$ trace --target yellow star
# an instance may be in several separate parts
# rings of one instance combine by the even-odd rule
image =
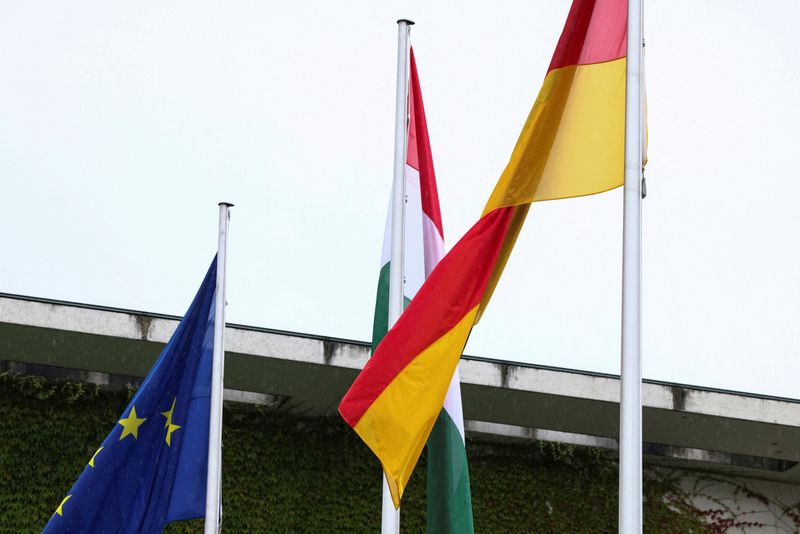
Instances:
[[[67,495],[62,501],[57,508],[54,514],[54,515],[58,514],[58,515],[63,517],[63,506],[71,497],[71,495]]]
[[[176,402],[176,400],[174,397],[171,408],[167,411],[161,413],[167,419],[164,426],[167,430],[165,441],[169,447],[171,445],[171,434],[175,431],[182,427],[172,423],[172,417]]]
[[[88,463],[88,465],[94,468],[94,461],[97,456],[101,451],[105,447],[100,446],[94,454]]]
[[[123,430],[119,439],[120,441],[129,434],[133,435],[135,439],[138,439],[138,428],[147,418],[137,418],[135,406],[133,406],[127,418],[121,419],[118,423],[123,426]]]

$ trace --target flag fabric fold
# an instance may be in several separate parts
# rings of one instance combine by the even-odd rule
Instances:
[[[419,79],[413,47],[410,51],[409,111],[406,164],[404,170],[406,198],[404,273],[404,296],[406,304],[412,301],[420,287],[444,255],[444,235],[436,182]],[[428,459],[427,523],[429,532],[472,532],[472,510],[464,436],[459,375],[456,367],[449,384],[447,394],[428,444]],[[373,352],[387,332],[391,234],[391,208],[387,218],[373,327]]]
[[[393,328],[385,336],[339,406],[340,413],[378,457],[383,466],[396,507],[399,502],[423,447],[437,419],[453,373],[471,330],[485,310],[523,224],[531,203],[600,193],[622,185],[624,177],[624,132],[626,27],[627,7],[625,0],[574,0],[542,87],[507,164],[479,220],[438,264]]]
[[[157,533],[172,521],[204,517],[206,485],[216,276],[216,259],[214,259],[188,311],[110,433],[98,448],[45,527],[44,533],[74,532]]]
[[[427,532],[431,534],[455,533],[466,534],[474,532],[468,467],[463,419],[459,370],[455,367],[442,407],[427,442]],[[425,272],[426,279],[444,255],[444,236],[434,169],[421,90],[413,48],[410,52],[408,166],[418,169],[423,217],[423,237]]]

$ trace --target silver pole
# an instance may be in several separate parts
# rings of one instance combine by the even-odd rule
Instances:
[[[625,159],[624,191],[623,253],[620,422],[619,475],[619,533],[624,534],[642,533],[642,427],[641,378],[641,187],[642,171],[641,96],[642,6],[642,0],[628,0],[627,39]]]
[[[205,521],[204,534],[215,534],[219,531],[221,510],[221,439],[224,360],[224,342],[225,320],[227,235],[230,215],[229,210],[234,204],[223,202],[219,204],[219,228],[217,262],[217,273],[215,299],[214,332],[209,428],[209,437]]]
[[[408,44],[409,28],[413,21],[402,19],[397,21],[398,27],[398,38],[395,127],[394,162],[392,200],[392,215],[388,325],[390,329],[402,314],[404,301],[403,287],[404,283],[404,233],[405,211],[405,177],[404,173],[406,162],[408,114]],[[388,485],[384,476],[382,499],[382,511],[381,534],[399,534],[400,511],[394,507]]]

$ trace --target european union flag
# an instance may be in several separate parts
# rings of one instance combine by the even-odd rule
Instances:
[[[141,533],[160,532],[168,522],[204,516],[207,467],[216,274],[216,259],[214,259],[188,311],[115,426],[91,458],[77,481],[61,502],[45,528],[44,533]]]

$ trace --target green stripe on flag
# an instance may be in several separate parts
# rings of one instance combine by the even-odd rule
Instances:
[[[380,269],[379,279],[378,283],[372,334],[372,352],[374,353],[378,345],[388,331],[388,312],[389,290],[390,262],[388,262]]]
[[[380,269],[379,279],[377,289],[375,309],[372,334],[372,352],[374,353],[378,345],[388,331],[388,314],[389,292],[390,266],[392,262],[388,262]],[[404,309],[409,305],[410,299],[404,296]]]
[[[474,533],[469,477],[464,440],[452,419],[445,409],[442,409],[427,442],[428,449],[427,500],[427,533],[432,534],[451,533],[455,534]]]

